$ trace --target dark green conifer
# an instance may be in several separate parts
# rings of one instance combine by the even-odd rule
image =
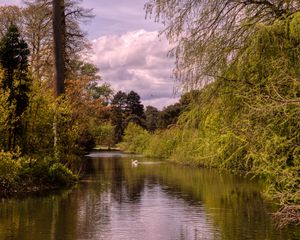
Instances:
[[[9,92],[8,103],[11,108],[11,112],[8,121],[7,146],[7,150],[13,150],[17,144],[23,147],[25,143],[24,134],[24,126],[22,126],[22,117],[29,103],[29,95],[31,81],[28,70],[28,62],[29,50],[26,42],[21,37],[18,28],[12,24],[8,29],[6,33],[0,41],[0,65],[3,70],[4,74],[1,84],[2,89]]]

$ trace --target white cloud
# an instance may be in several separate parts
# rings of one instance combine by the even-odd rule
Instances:
[[[91,57],[92,62],[96,64],[100,69],[101,74],[104,81],[110,83],[115,90],[120,90],[128,92],[132,90],[137,92],[141,97],[145,105],[151,104],[161,109],[164,106],[174,102],[179,99],[174,98],[173,92],[174,80],[171,76],[174,65],[174,59],[167,58],[167,53],[170,47],[166,39],[158,39],[158,32],[148,32],[144,30],[139,30],[126,33],[120,36],[116,35],[107,35],[93,40],[93,54]]]

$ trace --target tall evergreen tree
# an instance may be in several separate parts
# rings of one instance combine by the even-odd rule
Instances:
[[[144,111],[144,106],[141,104],[140,97],[136,92],[132,91],[130,91],[127,96],[126,108],[126,112],[130,115],[137,115],[139,117],[143,117]]]
[[[112,112],[111,117],[112,125],[114,125],[114,143],[117,143],[121,141],[123,133],[124,133],[125,126],[125,122],[124,120],[126,104],[127,99],[127,95],[125,92],[119,91],[114,95],[112,102]]]
[[[146,121],[145,120],[146,129],[151,132],[153,132],[158,128],[159,114],[159,110],[156,108],[152,106],[147,106],[146,109],[145,113],[145,117]]]
[[[24,128],[22,125],[22,116],[26,109],[29,103],[29,98],[28,94],[30,90],[31,79],[29,78],[28,67],[28,58],[29,52],[27,44],[21,37],[18,29],[15,25],[11,25],[3,37],[0,42],[0,64],[4,72],[4,76],[1,83],[1,90],[9,92],[8,103],[11,109],[8,120],[7,147],[8,150],[13,150],[18,142],[21,146],[25,144],[24,138]]]
[[[125,108],[126,114],[126,127],[128,123],[131,122],[135,123],[141,126],[144,126],[144,107],[142,103],[141,102],[140,97],[136,92],[132,91],[128,93],[126,103],[126,110]]]
[[[140,96],[136,92],[132,91],[127,94],[125,92],[119,91],[114,96],[112,102],[112,109],[111,114],[112,124],[115,127],[114,131],[115,139],[115,143],[121,142],[124,131],[126,127],[127,127],[128,123],[132,122],[143,127],[145,126],[144,107],[140,100]]]

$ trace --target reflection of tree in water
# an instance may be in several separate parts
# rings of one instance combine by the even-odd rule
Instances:
[[[246,237],[251,237],[248,239],[263,239],[269,236],[273,236],[273,239],[281,239],[280,235],[276,235],[277,231],[272,224],[270,216],[270,210],[260,193],[261,189],[257,182],[248,180],[242,177],[238,177],[230,174],[221,174],[217,171],[213,170],[187,168],[166,164],[159,165],[149,165],[146,167],[141,167],[132,174],[125,175],[128,181],[136,181],[131,179],[133,177],[143,183],[143,190],[145,185],[149,186],[148,182],[158,183],[167,194],[178,199],[182,199],[191,205],[198,205],[202,202],[205,210],[212,218],[215,225],[222,230],[222,239],[243,239]],[[283,235],[289,235],[296,231],[286,229]]]
[[[151,204],[155,207],[165,207],[160,200],[171,202],[171,208],[181,207],[179,211],[189,218],[198,217],[194,220],[204,219],[204,226],[208,223],[220,231],[221,239],[299,239],[299,230],[288,229],[278,233],[272,226],[267,207],[259,193],[260,189],[256,183],[232,175],[220,174],[216,171],[192,169],[165,164],[147,165],[140,164],[137,168],[132,168],[130,159],[113,158],[109,159],[93,159],[88,161],[88,173],[75,190],[44,196],[26,198],[22,200],[8,200],[0,204],[0,239],[64,239],[68,240],[79,239],[103,239],[108,233],[113,234],[113,227],[123,224],[123,219],[128,220],[144,213],[143,204]],[[195,231],[196,236],[204,236],[201,226],[191,224],[187,229],[185,224],[180,228],[176,239],[184,238],[188,231]],[[152,199],[151,192],[159,194],[162,199]],[[146,212],[155,217],[155,212]],[[162,208],[154,208],[163,211],[169,211]],[[176,221],[172,227],[179,226]]]
[[[126,202],[138,203],[140,201],[141,195],[143,191],[145,186],[144,181],[144,177],[136,177],[133,171],[139,169],[132,169],[131,166],[132,165],[128,166],[129,161],[124,160],[120,159],[111,159],[113,160],[102,161],[106,163],[110,161],[113,169],[111,179],[110,178],[111,184],[111,190],[113,198],[119,203]]]

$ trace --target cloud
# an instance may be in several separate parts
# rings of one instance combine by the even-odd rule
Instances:
[[[23,4],[23,0],[0,0],[0,5],[15,5],[22,6]]]
[[[124,34],[129,31],[137,30],[142,28],[148,31],[153,31],[162,29],[162,24],[156,22],[152,19],[145,19],[146,14],[144,9],[144,5],[146,1],[136,0],[102,0],[100,5],[99,1],[91,0],[86,0],[82,2],[82,6],[92,9],[95,15],[95,17],[91,22],[83,27],[88,30],[90,38],[94,38],[105,35],[112,34]]]
[[[158,31],[162,28],[161,24],[156,23],[152,20],[145,20],[144,1],[136,0],[127,0],[123,1],[115,0],[103,0],[100,5],[98,1],[90,0],[85,0],[80,4],[86,8],[93,8],[96,16],[91,22],[86,23],[82,23],[82,28],[89,32],[90,39],[94,39],[93,44],[94,53],[91,57],[92,60],[100,69],[102,77],[106,82],[110,83],[115,90],[120,90],[127,91],[134,90],[141,96],[144,104],[150,104],[160,108],[177,100],[173,95],[173,90],[174,82],[171,77],[174,59],[168,59],[166,56],[170,47],[165,39],[158,40]],[[0,4],[15,4],[19,5],[24,1],[20,0],[0,0]],[[141,28],[145,30],[136,30]]]
[[[151,32],[143,30],[136,31],[128,32],[122,35],[107,35],[93,40],[93,53],[90,57],[93,63],[99,67],[103,80],[111,85],[116,90],[120,90],[128,92],[132,90],[138,93],[141,97],[145,105],[151,104],[161,109],[162,107],[178,100],[173,93],[174,80],[171,76],[174,65],[174,59],[166,57],[170,47],[166,39],[159,39],[157,31]]]

